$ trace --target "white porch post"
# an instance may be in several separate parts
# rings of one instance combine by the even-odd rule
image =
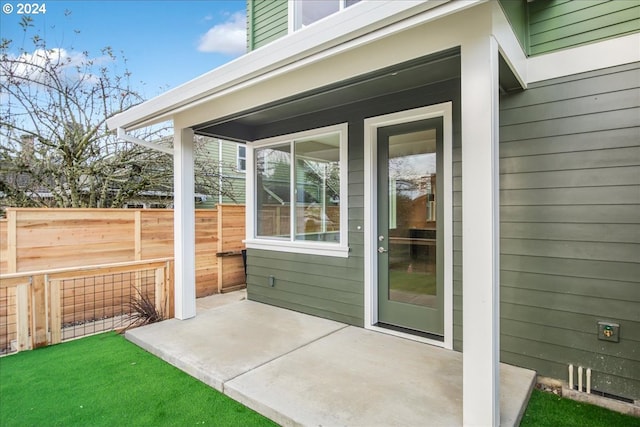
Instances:
[[[175,293],[175,317],[182,320],[196,316],[195,289],[195,235],[194,170],[193,147],[194,131],[188,127],[184,129],[176,129],[174,137],[174,247],[175,269],[174,285]]]
[[[494,38],[487,33],[486,37],[479,35],[463,43],[461,51],[462,93],[462,178],[463,262],[463,424],[469,426],[496,426],[500,425],[499,326],[499,188],[498,127],[498,45]]]

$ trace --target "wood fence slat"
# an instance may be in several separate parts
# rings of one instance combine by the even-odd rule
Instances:
[[[10,275],[0,276],[0,288],[11,288],[24,283],[28,284],[31,276],[31,274],[24,275],[19,273],[19,275],[15,277],[6,277]]]
[[[7,219],[0,218],[0,272],[8,271],[7,264],[8,255],[7,240],[5,236],[7,236]]]
[[[175,262],[167,262],[166,284],[167,294],[167,298],[168,318],[173,318],[175,315],[175,300],[174,296],[175,290],[174,282],[175,274]]]
[[[134,258],[136,261],[141,260],[142,250],[141,238],[142,232],[142,228],[141,211],[137,210],[134,215]]]
[[[82,208],[7,208],[7,214],[13,210],[21,212],[21,220],[30,221],[50,221],[62,217],[66,220],[103,220],[106,218],[117,220],[132,220],[134,209],[126,209],[94,208],[90,209]]]
[[[16,309],[17,337],[17,345],[18,351],[21,351],[29,349],[30,340],[29,339],[29,313],[30,285],[24,283],[17,286],[16,291]]]
[[[17,271],[17,211],[7,210],[7,270],[9,273],[13,273]]]
[[[61,298],[60,291],[60,280],[49,280],[50,308],[50,333],[51,335],[50,340],[51,344],[56,344],[61,342],[62,334]]]
[[[165,284],[165,266],[155,269],[155,305],[157,309],[165,313],[163,306],[163,300]]]
[[[45,275],[34,275],[32,281],[31,321],[31,348],[38,348],[47,345],[47,327],[45,289]]]

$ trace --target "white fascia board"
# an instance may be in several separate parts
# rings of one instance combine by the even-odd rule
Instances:
[[[177,111],[204,102],[217,93],[232,91],[239,87],[246,87],[254,80],[270,72],[284,68],[288,71],[306,64],[303,59],[319,54],[334,47],[341,46],[362,36],[386,29],[391,25],[403,21],[401,25],[394,26],[394,31],[402,31],[425,22],[448,15],[486,1],[487,0],[469,0],[452,2],[448,0],[430,0],[428,1],[362,1],[336,14],[329,19],[322,20],[251,52],[176,88],[117,115],[107,121],[109,128],[114,129],[121,127],[127,129],[142,127],[169,119]],[[380,32],[379,37],[391,35],[389,30]],[[420,15],[420,19],[407,20],[414,15]],[[371,42],[371,37],[361,43]]]
[[[586,45],[532,57],[527,60],[527,73],[528,83],[542,81],[576,74],[640,61],[640,33],[632,34]]]
[[[522,87],[526,89],[527,85],[527,57],[503,11],[498,2],[492,2],[492,32],[498,44],[498,48],[503,58],[507,63]]]

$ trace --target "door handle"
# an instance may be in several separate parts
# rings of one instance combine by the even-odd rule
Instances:
[[[378,253],[380,253],[380,254],[388,252],[384,247],[380,246],[378,249]]]

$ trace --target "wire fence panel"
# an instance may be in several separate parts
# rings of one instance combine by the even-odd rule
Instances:
[[[16,306],[16,300],[15,287],[9,288],[0,288],[0,355],[3,355],[17,351],[17,329]]]
[[[86,335],[112,330],[122,329],[130,326],[134,320],[131,316],[136,313],[131,302],[135,299],[144,297],[155,300],[155,269],[148,269],[139,271],[61,280],[62,341]]]
[[[154,260],[24,273],[0,276],[0,355],[56,343],[92,334],[113,330],[121,330],[150,322],[172,317],[171,301],[173,266],[172,258]]]

